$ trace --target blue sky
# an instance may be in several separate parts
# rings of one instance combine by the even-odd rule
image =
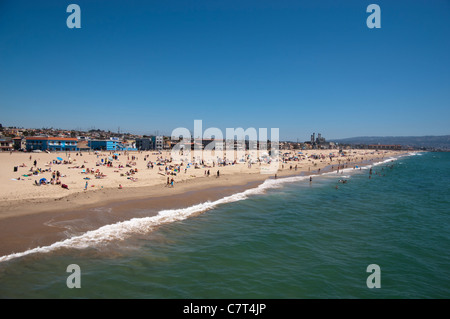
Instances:
[[[193,129],[194,119],[203,119],[203,128],[216,127],[223,129],[230,127],[280,128],[280,139],[306,140],[312,132],[320,133],[327,138],[341,138],[358,136],[450,135],[450,1],[440,0],[431,1],[323,0],[312,1],[218,0],[194,1],[162,0],[154,1],[39,1],[0,0],[0,123],[6,126],[82,129],[96,128],[142,134],[169,133],[178,126]],[[67,5],[77,3],[81,9],[81,29],[70,29],[66,27]],[[381,7],[381,29],[368,29],[366,8],[373,2]]]

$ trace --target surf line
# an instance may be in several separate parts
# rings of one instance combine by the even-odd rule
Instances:
[[[113,224],[103,226],[95,230],[89,231],[83,234],[60,241],[47,246],[33,248],[23,252],[14,253],[0,257],[0,262],[2,262],[36,253],[48,253],[63,248],[70,248],[81,249],[91,247],[102,243],[125,239],[135,234],[141,234],[150,232],[161,225],[186,219],[196,214],[210,210],[220,205],[244,200],[253,195],[262,194],[268,189],[281,187],[283,183],[295,182],[307,178],[304,176],[283,178],[276,180],[267,179],[265,182],[254,188],[249,189],[239,193],[224,197],[213,202],[207,202],[180,209],[164,210],[160,211],[157,215],[149,217],[135,218]]]

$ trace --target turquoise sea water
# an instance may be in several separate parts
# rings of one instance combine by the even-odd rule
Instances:
[[[7,298],[289,298],[450,298],[450,153],[422,153],[401,158],[372,167],[372,176],[369,180],[369,169],[348,169],[342,174],[333,173],[314,177],[312,183],[304,177],[273,180],[255,189],[212,203],[180,211],[163,212],[158,219],[147,218],[105,228],[87,235],[37,251],[7,258],[0,262],[0,297]],[[69,264],[78,264],[81,270],[81,288],[67,289],[66,280],[70,273],[65,271]],[[370,274],[365,270],[369,264],[377,264],[380,268],[381,288],[368,289],[365,281]],[[347,179],[347,184],[338,183],[339,179]]]

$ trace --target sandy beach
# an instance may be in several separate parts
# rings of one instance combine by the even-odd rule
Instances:
[[[206,161],[202,164],[195,165],[190,159],[177,162],[171,159],[171,152],[144,152],[114,153],[110,152],[86,153],[0,153],[1,202],[0,207],[0,255],[3,255],[53,243],[69,236],[68,229],[72,233],[82,233],[112,223],[142,216],[142,212],[145,208],[147,216],[163,209],[181,208],[221,198],[255,186],[270,178],[275,178],[274,174],[260,174],[268,163],[254,163],[231,161],[224,165],[213,164]],[[346,150],[345,155],[339,154],[337,150],[305,150],[300,153],[296,151],[280,151],[284,156],[280,158],[277,178],[303,174],[315,174],[327,171],[364,165],[402,154],[398,151]],[[173,187],[167,184],[169,178],[174,180]],[[40,183],[44,177],[47,183]],[[221,174],[217,178],[217,170]]]

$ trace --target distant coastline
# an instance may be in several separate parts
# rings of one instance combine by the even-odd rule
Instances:
[[[356,145],[360,145],[364,146],[371,145],[375,146],[380,144],[383,145],[400,145],[404,148],[411,148],[411,150],[415,149],[431,151],[437,151],[450,152],[450,135],[443,135],[441,136],[371,136],[355,137],[339,139],[331,139],[331,141],[342,144]]]

